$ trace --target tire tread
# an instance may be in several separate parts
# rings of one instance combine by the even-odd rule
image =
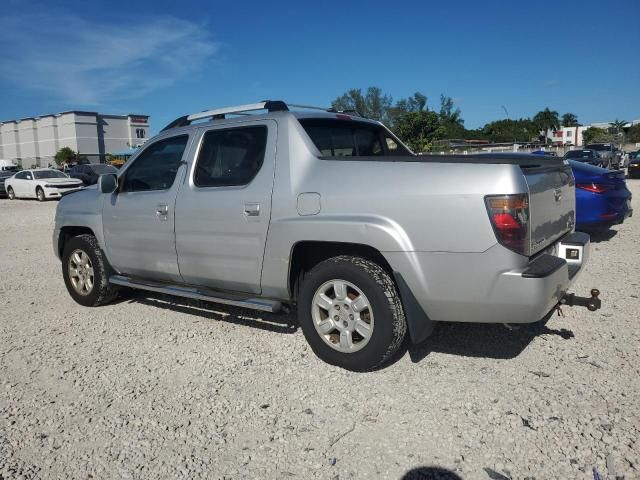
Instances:
[[[85,303],[77,302],[87,306],[100,306],[110,302],[118,296],[120,289],[117,285],[110,284],[108,280],[113,271],[106,258],[95,236],[88,234],[81,234],[69,240],[65,246],[62,265],[65,282],[67,284],[67,260],[70,250],[77,248],[76,243],[85,243],[91,251],[86,253],[95,257],[94,262],[94,289],[97,289],[95,298],[90,302]],[[67,285],[68,289],[73,298],[78,301],[71,288]]]
[[[404,311],[399,293],[392,278],[385,269],[378,264],[366,258],[352,255],[339,255],[341,256],[332,257],[318,264],[310,271],[310,276],[320,269],[324,270],[327,266],[332,264],[339,265],[350,264],[361,270],[373,280],[377,284],[381,287],[391,313],[392,331],[392,338],[385,352],[364,369],[357,369],[360,371],[368,371],[377,369],[387,363],[394,355],[402,345],[407,333],[407,324]],[[307,309],[305,304],[305,306],[299,308]]]

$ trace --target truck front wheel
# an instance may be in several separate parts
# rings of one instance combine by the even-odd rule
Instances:
[[[331,258],[318,264],[304,277],[298,300],[298,319],[304,334],[314,353],[325,362],[353,371],[366,371],[374,369],[388,361],[403,343],[407,328],[402,304],[395,285],[389,274],[379,265],[364,258],[346,255]]]
[[[104,304],[114,299],[117,295],[119,289],[108,281],[109,277],[113,272],[95,237],[88,234],[82,234],[68,240],[64,248],[62,259],[62,268],[65,284],[70,295],[79,304],[92,307]]]

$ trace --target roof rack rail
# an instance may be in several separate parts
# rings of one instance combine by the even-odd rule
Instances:
[[[183,116],[178,118],[164,127],[161,131],[190,125],[194,121],[207,118],[216,119],[224,119],[227,114],[243,115],[247,112],[261,110],[266,110],[270,112],[281,111],[288,111],[289,109],[285,102],[278,100],[266,100],[258,103],[227,107],[216,109],[208,110]]]
[[[337,110],[334,108],[328,108],[297,104],[287,104],[283,101],[279,100],[266,100],[252,104],[247,104],[203,111],[179,117],[167,125],[160,131],[164,131],[175,128],[187,126],[197,120],[206,119],[225,119],[227,114],[240,115],[248,115],[248,112],[260,110],[267,110],[268,112],[285,111],[289,111],[289,107],[316,110],[334,113],[343,113],[351,115],[363,116],[355,110]]]

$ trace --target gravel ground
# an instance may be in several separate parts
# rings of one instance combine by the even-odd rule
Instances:
[[[474,479],[533,478],[593,478],[593,468],[608,478],[640,479],[640,336],[637,325],[639,317],[640,214],[594,240],[591,261],[574,288],[583,295],[592,287],[601,288],[604,308],[596,313],[566,308],[566,318],[554,317],[544,326],[508,330],[504,326],[442,324],[431,339],[401,356],[385,370],[359,375],[326,365],[315,358],[290,316],[257,317],[253,312],[141,293],[96,310],[78,306],[67,294],[50,241],[56,202],[0,201],[0,478],[227,478],[453,478]],[[636,198],[640,197],[640,181],[628,180]]]

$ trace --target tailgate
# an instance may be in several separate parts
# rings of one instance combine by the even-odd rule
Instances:
[[[572,231],[575,223],[575,181],[570,166],[565,164],[557,165],[550,166],[528,167],[521,167],[526,179],[529,190],[529,197],[531,255],[535,254],[552,244],[567,233]]]

